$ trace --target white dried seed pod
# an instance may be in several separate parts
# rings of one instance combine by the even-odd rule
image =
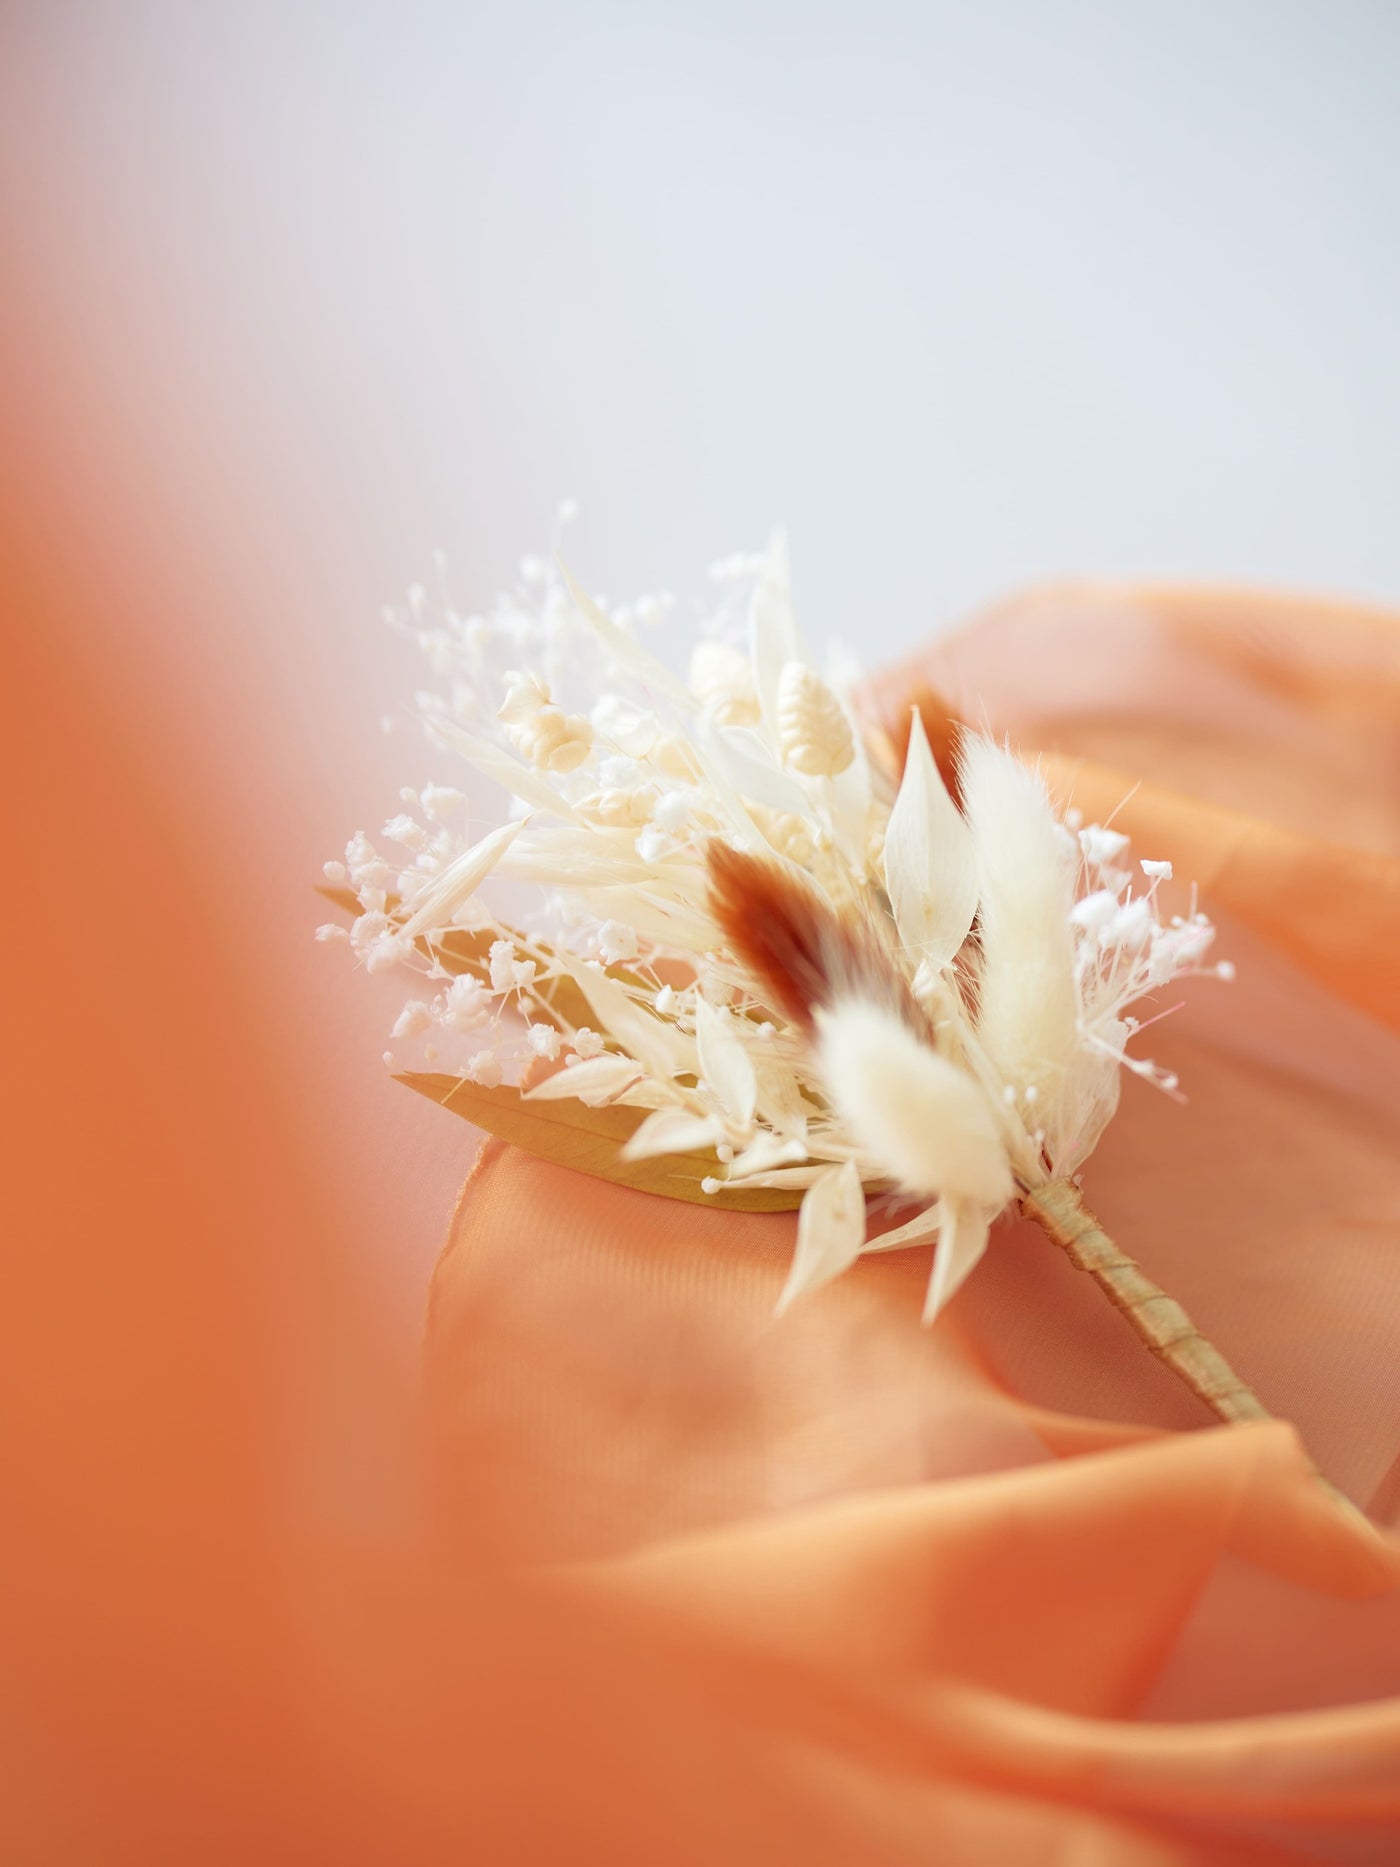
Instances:
[[[520,726],[526,724],[532,715],[551,703],[550,689],[541,676],[534,671],[507,670],[505,679],[506,696],[496,716],[509,726]]]
[[[643,786],[631,789],[609,788],[595,792],[578,805],[579,812],[590,820],[611,828],[631,828],[650,821],[655,807],[655,793]]]
[[[577,769],[588,758],[593,742],[593,731],[588,719],[580,715],[565,715],[561,709],[551,705],[538,708],[520,723],[509,728],[512,738],[523,755],[537,768],[562,773]]]
[[[764,810],[754,813],[767,843],[778,853],[800,867],[806,867],[813,859],[817,850],[817,826],[794,814]]]
[[[749,658],[732,645],[707,641],[697,644],[692,653],[689,668],[689,686],[707,714],[722,726],[747,726],[757,724],[762,715]]]
[[[834,777],[848,768],[854,760],[854,744],[850,726],[836,696],[822,679],[803,663],[790,661],[783,668],[778,684],[776,709],[779,746],[784,762],[792,769],[809,777]]]

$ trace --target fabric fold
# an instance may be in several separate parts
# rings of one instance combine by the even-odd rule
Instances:
[[[744,1680],[777,1679],[770,1720],[800,1774],[840,1784],[848,1816],[879,1791],[909,1816],[940,1796],[955,1859],[1042,1859],[1061,1810],[1088,1858],[1383,1861],[1400,1845],[1400,1541],[1392,1529],[1400,1439],[1400,970],[1400,624],[1381,612],[1238,592],[1070,584],[1006,603],[875,683],[892,738],[912,701],[928,708],[931,742],[948,737],[935,694],[1041,757],[1053,783],[1094,821],[1114,816],[1143,856],[1171,859],[1183,912],[1195,881],[1238,982],[1204,981],[1153,1033],[1153,1051],[1187,1086],[1184,1107],[1135,1082],[1085,1176],[1086,1196],[1114,1236],[1189,1310],[1280,1418],[1252,1427],[1213,1428],[1085,1280],[1028,1224],[997,1225],[984,1259],[932,1330],[919,1325],[929,1248],[875,1256],[773,1318],[794,1241],[792,1215],[718,1214],[594,1182],[488,1142],[462,1200],[435,1281],[428,1339],[429,1415],[448,1499],[444,1538],[489,1536],[489,1561],[668,1633],[742,1699]],[[1339,1507],[1317,1481],[1313,1460],[1378,1520]]]

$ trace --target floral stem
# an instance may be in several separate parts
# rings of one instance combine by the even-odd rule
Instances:
[[[1202,1336],[1184,1310],[1146,1276],[1137,1263],[1116,1245],[1086,1206],[1075,1185],[1061,1179],[1024,1196],[1022,1208],[1066,1254],[1076,1267],[1089,1273],[1146,1346],[1222,1421],[1264,1420],[1273,1417],[1213,1345]]]
[[[1119,1249],[1084,1203],[1075,1185],[1057,1180],[1023,1197],[1021,1207],[1078,1268],[1088,1272],[1143,1342],[1221,1419],[1228,1422],[1268,1420],[1273,1417],[1214,1347],[1200,1333],[1181,1306],[1148,1279],[1136,1262]],[[1371,1528],[1367,1515],[1309,1460],[1314,1475],[1328,1496],[1352,1519]]]

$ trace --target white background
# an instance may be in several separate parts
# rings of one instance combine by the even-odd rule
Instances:
[[[393,813],[397,783],[423,775],[416,746],[377,728],[418,677],[378,614],[445,547],[463,603],[484,603],[546,534],[560,495],[582,502],[571,552],[586,580],[618,597],[656,586],[696,591],[712,558],[789,527],[799,605],[811,636],[840,635],[871,662],[899,653],[967,607],[1044,573],[1109,571],[1223,576],[1400,599],[1400,130],[1400,6],[1354,0],[1078,4],[454,5],[13,4],[0,17],[0,100],[8,285],[73,394],[73,455],[103,449],[112,510],[163,592],[148,629],[92,638],[181,770],[212,847],[242,878],[250,962],[285,1009],[284,1081],[324,1128],[323,1148],[367,1237],[392,1241],[393,1280],[415,1308],[467,1138],[377,1074],[385,1014],[308,935],[308,881],[350,830]]]

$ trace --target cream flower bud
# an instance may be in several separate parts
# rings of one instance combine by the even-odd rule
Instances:
[[[440,999],[441,1022],[448,1028],[460,1032],[471,1031],[486,1021],[493,1011],[490,996],[479,982],[469,975],[459,975]]]
[[[577,769],[588,758],[593,742],[593,730],[588,720],[580,715],[566,715],[557,707],[545,705],[511,730],[511,735],[523,755],[538,768],[563,773]]]
[[[651,820],[656,794],[646,787],[609,787],[594,793],[582,801],[578,807],[582,815],[609,828],[635,828]]]
[[[529,1023],[527,1027],[527,1044],[533,1056],[550,1061],[556,1060],[560,1054],[561,1040],[559,1031],[552,1026],[540,1023]]]
[[[614,919],[604,923],[599,932],[598,942],[600,955],[605,964],[611,965],[636,958],[638,951],[638,940],[635,930],[628,924]]]
[[[775,851],[800,867],[808,866],[816,853],[816,825],[797,815],[764,810],[761,815],[755,812],[766,841]]]
[[[420,1034],[430,1028],[433,1022],[432,1006],[427,1002],[422,1000],[411,1000],[405,1004],[392,1029],[392,1034],[396,1039]]]

